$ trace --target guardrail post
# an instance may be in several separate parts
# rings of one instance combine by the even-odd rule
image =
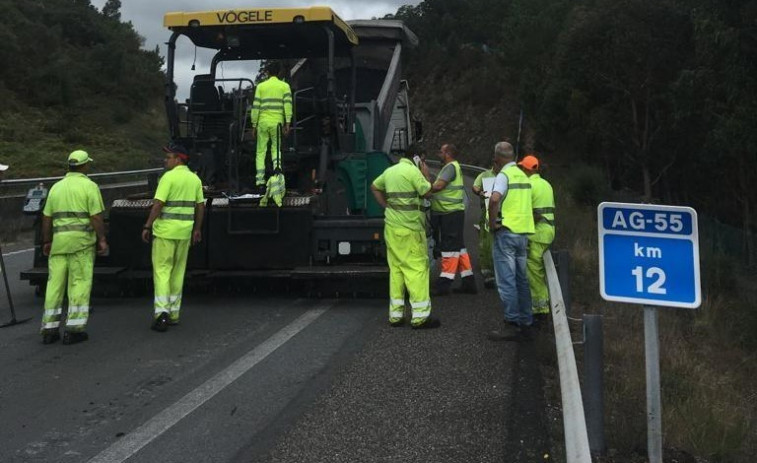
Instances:
[[[560,250],[553,253],[556,258],[556,266],[558,274],[558,278],[562,291],[563,301],[565,308],[566,314],[569,318],[571,315],[571,290],[570,279],[571,259],[569,251],[565,250]]]
[[[602,316],[595,314],[584,314],[583,318],[584,336],[584,392],[583,396],[586,415],[586,421],[590,450],[593,456],[604,456],[606,452],[604,429],[603,384],[603,335]]]

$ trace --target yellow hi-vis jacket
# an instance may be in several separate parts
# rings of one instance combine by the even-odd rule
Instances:
[[[53,240],[51,248],[51,255],[64,254],[70,254],[81,251],[94,245],[96,240],[95,232],[89,218],[104,211],[104,207],[102,197],[98,186],[83,173],[75,172],[68,172],[66,176],[51,187],[43,212],[46,217],[52,218],[52,224]]]
[[[535,230],[532,207],[532,186],[526,174],[514,164],[506,168],[501,172],[508,177],[508,187],[506,195],[501,205],[500,216],[502,221],[502,225],[514,233],[519,234],[532,234]]]
[[[543,179],[539,174],[534,174],[529,177],[532,187],[532,202],[533,212],[541,215],[540,219],[536,220],[534,234],[529,236],[529,240],[540,243],[549,244],[554,240],[555,234],[555,205],[553,189],[547,180]]]
[[[202,189],[202,183],[198,176],[191,171],[184,165],[179,165],[163,174],[160,180],[154,198],[164,203],[161,215],[153,222],[153,235],[160,238],[178,240],[187,240],[191,238],[194,222],[196,204],[204,203],[204,195]]]
[[[447,169],[454,169],[455,175],[453,179],[440,191],[432,195],[431,200],[431,208],[432,212],[437,213],[444,214],[456,211],[461,211],[465,210],[464,197],[464,186],[462,172],[458,161],[452,161],[442,167],[436,179],[442,178],[442,173]]]
[[[422,201],[421,196],[426,194],[432,186],[423,176],[418,168],[409,159],[403,158],[395,165],[388,168],[378,177],[374,180],[373,185],[376,189],[385,192],[387,207],[385,211],[385,226],[392,228],[402,228],[417,231],[425,231],[425,215],[422,209]]]
[[[251,122],[253,127],[256,127],[259,123],[276,124],[290,123],[292,116],[292,94],[289,84],[280,80],[277,77],[273,76],[257,85],[251,111]]]

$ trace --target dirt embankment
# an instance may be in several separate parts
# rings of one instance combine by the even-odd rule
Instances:
[[[459,160],[464,163],[486,166],[490,164],[494,146],[499,141],[508,141],[515,144],[518,134],[518,126],[520,107],[513,94],[496,90],[484,88],[475,79],[476,72],[470,71],[462,75],[449,75],[435,72],[421,77],[411,77],[410,87],[411,99],[411,108],[415,117],[423,122],[423,145],[429,157],[433,157],[443,143],[454,143],[460,151]],[[526,122],[521,138],[521,150],[532,147],[532,132]]]

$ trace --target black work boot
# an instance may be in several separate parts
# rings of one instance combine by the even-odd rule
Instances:
[[[533,315],[534,325],[541,329],[542,327],[547,325],[550,320],[550,314],[548,313],[534,313]]]
[[[473,294],[477,294],[478,292],[474,276],[468,276],[461,279],[462,284],[460,288],[455,290],[455,292],[460,293]]]
[[[53,329],[55,330],[45,330],[44,329],[42,337],[43,336],[42,340],[43,344],[51,344],[58,341],[60,339],[60,335],[58,329]]]
[[[404,318],[390,318],[389,323],[391,327],[399,327],[403,326],[405,321]]]
[[[533,340],[533,326],[531,325],[525,326],[527,325],[524,325],[520,327],[520,340],[523,341],[529,341]]]
[[[62,344],[67,345],[74,344],[88,340],[88,334],[85,332],[76,332],[66,331],[63,336]]]
[[[502,329],[498,330],[492,331],[487,336],[489,340],[494,341],[522,341],[522,336],[521,329],[517,323],[511,322],[506,321]]]
[[[166,312],[160,314],[157,318],[155,318],[152,324],[151,329],[159,332],[163,332],[167,331],[169,322],[168,315]]]
[[[447,278],[439,277],[431,291],[431,296],[444,296],[449,294],[453,280]]]

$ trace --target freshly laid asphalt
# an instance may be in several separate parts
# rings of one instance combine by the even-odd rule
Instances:
[[[485,335],[502,324],[501,306],[495,291],[481,288],[478,295],[455,294],[432,300],[433,313],[442,321],[440,329],[414,331],[408,326],[393,328],[387,324],[387,301],[360,299],[321,300],[191,292],[185,296],[181,325],[161,334],[149,330],[151,298],[93,298],[88,341],[77,345],[42,345],[38,332],[42,302],[16,275],[31,264],[30,251],[5,256],[19,319],[33,317],[31,322],[0,330],[0,462],[86,462],[90,461],[175,462],[517,462],[549,461],[553,445],[545,402],[539,343],[490,342]],[[474,255],[476,206],[470,207],[468,246]],[[0,299],[0,322],[9,318],[4,297]],[[548,329],[537,336],[548,337]]]

